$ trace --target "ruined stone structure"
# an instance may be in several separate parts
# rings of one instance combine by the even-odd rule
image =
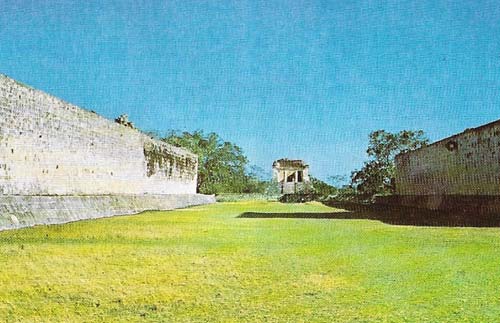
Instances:
[[[278,182],[282,194],[309,192],[311,188],[311,185],[309,175],[309,165],[307,165],[301,160],[280,159],[273,162],[273,181]]]
[[[76,207],[79,218],[108,216],[118,214],[113,209],[113,203],[120,205],[118,213],[128,213],[151,209],[167,209],[195,204],[201,204],[213,201],[213,197],[196,195],[197,157],[188,151],[153,139],[130,127],[103,118],[93,112],[82,109],[43,92],[33,89],[0,74],[0,229],[46,223],[58,223],[76,219],[70,215]],[[48,209],[54,210],[50,220],[39,215]],[[147,196],[151,204],[141,202],[141,196]],[[99,210],[91,208],[94,201],[98,201]],[[102,197],[107,195],[116,196],[115,200]],[[53,198],[40,198],[46,195]],[[99,196],[94,199],[87,196]]]
[[[500,212],[500,120],[472,129],[468,129],[461,133],[441,140],[418,150],[398,155],[396,159],[396,196],[389,198],[394,203],[431,209],[484,211],[485,212]]]

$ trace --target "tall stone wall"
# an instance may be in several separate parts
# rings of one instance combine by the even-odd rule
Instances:
[[[95,195],[118,194],[196,194],[197,156],[187,151],[150,138],[141,132],[106,119],[90,111],[85,110],[42,92],[21,84],[0,74],[0,195]]]
[[[446,195],[469,196],[500,196],[500,120],[474,129],[469,129],[464,132],[442,140],[428,146],[415,151],[396,156],[396,194],[404,196],[441,196]]]
[[[165,210],[215,202],[215,197],[196,194],[197,170],[197,156],[186,150],[152,139],[139,131],[106,119],[90,111],[85,110],[43,92],[31,88],[0,74],[0,230],[43,224],[63,223],[72,221],[135,213],[147,210]]]

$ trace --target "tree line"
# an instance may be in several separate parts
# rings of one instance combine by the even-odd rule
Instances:
[[[277,185],[264,175],[265,171],[256,166],[252,166],[241,147],[231,142],[223,140],[217,133],[207,133],[199,130],[194,132],[182,131],[171,131],[162,138],[153,132],[148,134],[174,146],[185,148],[198,155],[198,173],[197,192],[204,194],[247,193],[257,193],[275,195],[279,193]],[[350,176],[330,176],[327,182],[311,176],[313,191],[319,196],[342,200],[351,199],[369,199],[375,195],[386,195],[395,193],[394,179],[395,175],[395,156],[402,153],[421,148],[429,144],[429,140],[423,130],[404,130],[393,133],[383,130],[377,130],[370,133],[367,150],[367,158],[362,167],[351,172]]]

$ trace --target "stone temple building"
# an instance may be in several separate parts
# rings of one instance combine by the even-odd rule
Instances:
[[[309,192],[312,188],[309,175],[309,165],[306,164],[301,160],[280,159],[273,162],[273,180],[279,184],[280,192],[283,194]]]
[[[468,211],[475,213],[500,213],[500,120],[476,128],[468,129],[461,133],[445,138],[423,148],[396,156],[396,195],[382,199],[384,202],[421,208],[441,210]]]

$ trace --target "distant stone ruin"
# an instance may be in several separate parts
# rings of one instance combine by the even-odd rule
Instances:
[[[81,219],[133,213],[153,209],[169,209],[213,202],[214,197],[196,194],[197,168],[197,156],[186,150],[155,140],[135,129],[126,116],[122,116],[115,122],[106,119],[93,112],[82,109],[43,92],[31,88],[0,74],[0,229],[14,228],[39,224],[66,222]]]
[[[300,193],[309,193],[311,189],[311,184],[309,174],[309,165],[307,165],[301,160],[290,160],[285,158],[274,161],[272,166],[273,168],[273,181],[278,183],[281,194]]]

